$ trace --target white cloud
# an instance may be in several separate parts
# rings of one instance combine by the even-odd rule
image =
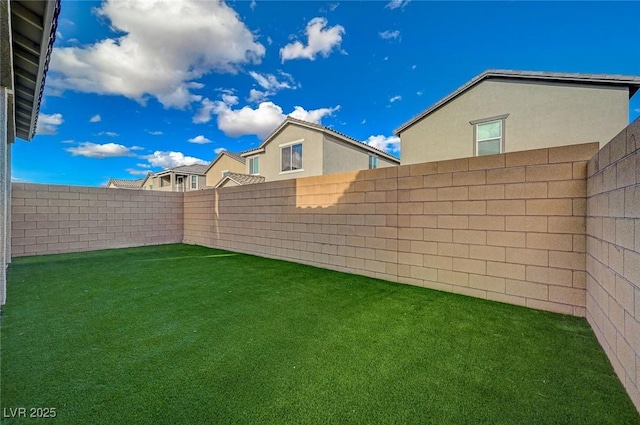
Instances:
[[[90,123],[94,123],[102,121],[101,120],[101,116],[99,114],[95,114],[97,115],[92,116],[89,121]]]
[[[210,71],[236,73],[243,64],[259,63],[265,52],[265,47],[255,40],[256,36],[246,27],[234,10],[222,1],[176,0],[106,0],[94,11],[98,16],[107,19],[117,36],[102,40],[94,44],[78,47],[60,47],[53,50],[49,85],[55,88],[102,94],[119,95],[144,103],[150,97],[156,98],[165,107],[183,108],[202,98],[191,91],[204,86],[194,81]]]
[[[138,163],[135,165],[141,168],[150,168],[152,167],[148,164],[142,163]]]
[[[397,95],[390,98],[390,103],[393,103],[402,99],[402,96],[401,95]]]
[[[219,148],[214,149],[214,153],[217,155],[221,153],[222,152],[227,151],[227,149],[223,147],[219,147]]]
[[[389,59],[388,55],[387,57],[386,55],[383,59],[383,61],[388,61]]]
[[[56,135],[58,126],[64,122],[62,114],[58,113],[52,114],[48,114],[40,113],[38,119],[37,125],[37,129],[36,133],[39,135]]]
[[[105,135],[111,137],[118,137],[119,135],[118,133],[109,131],[103,131],[105,132],[100,132],[99,131],[98,136],[102,136]]]
[[[278,77],[272,74],[261,74],[250,70],[249,74],[264,91],[253,89],[250,90],[250,94],[248,100],[251,102],[260,102],[265,100],[269,97],[284,89],[297,89],[299,86],[290,74],[281,71],[279,72],[283,79],[278,81]]]
[[[366,123],[366,119],[363,119],[361,122],[361,124],[365,124]]]
[[[305,31],[308,40],[306,46],[299,41],[295,41],[286,45],[280,49],[280,56],[283,63],[287,60],[300,59],[304,59],[315,60],[316,56],[319,54],[327,58],[333,49],[341,44],[343,35],[346,31],[341,25],[325,28],[328,22],[325,18],[317,17],[311,20],[307,25]]]
[[[288,114],[291,117],[310,122],[315,123],[320,123],[323,117],[327,116],[331,116],[334,112],[340,109],[340,105],[335,106],[337,107],[331,108],[321,108],[313,110],[308,111],[303,108],[299,106],[294,106],[294,111]]]
[[[634,112],[640,113],[640,108],[637,108],[633,110],[636,111]]]
[[[411,66],[411,69],[414,70],[417,68],[417,64],[416,66],[415,64]]]
[[[336,10],[338,8],[339,4],[340,3],[333,3],[329,5],[329,10],[332,12]]]
[[[129,174],[134,175],[145,176],[150,172],[147,170],[138,170],[130,168],[126,169],[126,170]]]
[[[199,135],[192,138],[188,139],[188,142],[196,144],[205,144],[212,143],[212,141],[204,136],[205,135]]]
[[[257,4],[255,0],[251,0],[250,7],[250,8],[252,11],[256,9]]]
[[[399,39],[400,37],[400,32],[399,30],[389,31],[391,30],[386,30],[382,32],[379,32],[379,36],[383,39],[388,40],[395,39]]]
[[[65,150],[69,152],[74,156],[82,156],[92,158],[102,159],[112,157],[132,156],[135,154],[131,151],[143,149],[137,146],[129,147],[119,144],[111,143],[101,144],[97,144],[90,142],[84,142],[75,147],[66,148]]]
[[[254,89],[251,89],[248,101],[254,103],[258,103],[264,101],[267,97],[267,93],[265,92]]]
[[[215,106],[215,102],[207,98],[202,100],[200,108],[194,117],[191,122],[200,124],[209,122],[213,113]]]
[[[409,0],[392,0],[384,7],[390,9],[404,8],[410,1],[411,0]]]
[[[271,74],[261,74],[250,70],[249,74],[262,88],[270,92],[273,92],[284,89],[291,89],[296,88],[291,75],[285,73],[281,73],[285,78],[291,81],[279,81],[275,75]]]
[[[396,136],[392,136],[386,137],[382,135],[373,135],[363,142],[368,145],[388,153],[395,153],[399,152],[400,148],[400,138]]]
[[[171,168],[183,165],[208,164],[207,162],[198,158],[187,156],[180,152],[168,151],[156,151],[151,155],[144,156],[153,167]]]
[[[213,115],[217,115],[218,128],[230,137],[239,137],[245,135],[256,135],[261,138],[268,136],[286,117],[281,107],[271,102],[262,102],[254,109],[247,105],[239,109],[232,108],[237,102],[237,98],[230,96],[226,98],[223,94],[223,101],[212,101],[206,98],[202,102],[202,107],[194,118],[194,122],[201,123],[210,121]],[[341,107],[339,105],[332,108],[321,108],[308,111],[300,106],[295,106],[293,111],[289,115],[295,118],[315,123],[319,123],[323,117],[331,115]]]
[[[144,130],[149,134],[155,136],[159,136],[165,134],[161,131],[156,131]]]

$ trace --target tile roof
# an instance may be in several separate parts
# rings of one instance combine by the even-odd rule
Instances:
[[[170,172],[180,173],[187,174],[193,174],[204,175],[207,168],[209,164],[196,164],[192,165],[186,165],[169,168],[154,174],[157,175],[164,174]]]
[[[252,184],[261,183],[265,181],[265,177],[257,175],[252,175],[236,173],[232,173],[230,172],[223,176],[221,180],[215,185],[216,188],[221,186],[220,185],[227,180],[230,180],[234,182],[239,185],[245,185]]]
[[[125,188],[130,189],[137,188],[141,188],[147,177],[139,179],[134,180],[120,179],[110,179],[106,187],[108,187],[113,184],[117,188]]]
[[[268,136],[264,140],[259,147],[241,152],[240,155],[245,155],[249,153],[263,149],[266,144],[267,144],[289,124],[295,124],[310,128],[314,128],[324,133],[332,136],[363,149],[377,154],[385,158],[398,163],[401,161],[396,157],[385,152],[353,138],[345,134],[319,124],[314,123],[287,116],[285,120]]]
[[[457,89],[406,122],[396,129],[393,133],[397,135],[415,123],[482,81],[488,79],[518,79],[538,81],[544,81],[585,84],[609,85],[618,86],[626,86],[630,88],[629,95],[631,98],[640,88],[640,76],[630,76],[610,74],[592,74],[570,73],[529,71],[507,70],[496,70],[490,69],[476,76]]]

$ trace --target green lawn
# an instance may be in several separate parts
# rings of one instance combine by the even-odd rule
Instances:
[[[585,320],[300,265],[195,246],[169,245],[162,246],[16,259],[9,269],[8,296],[1,323],[1,404],[4,423],[119,424],[433,424],[639,424],[640,419]],[[17,407],[56,409],[56,420],[6,418]]]

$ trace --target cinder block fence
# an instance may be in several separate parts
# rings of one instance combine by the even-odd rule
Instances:
[[[594,143],[273,182],[245,186],[180,193],[25,184],[13,184],[12,256],[34,255],[179,242],[192,243],[281,259],[576,316],[586,317],[636,406],[640,406],[640,186],[640,118],[601,149]]]
[[[183,194],[154,191],[117,190],[101,188],[14,183],[12,190],[12,256],[17,256],[75,252],[112,248],[117,248],[181,242],[183,238]]]
[[[256,254],[483,298],[581,316],[585,316],[585,229],[587,160],[597,152],[597,143],[580,145],[339,174],[185,194],[185,242]]]

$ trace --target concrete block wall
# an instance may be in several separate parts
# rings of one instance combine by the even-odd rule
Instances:
[[[598,145],[593,143],[562,147],[323,176],[185,194],[185,242],[199,244],[293,261],[478,297],[584,317],[586,304],[585,231],[587,161],[597,152]]]
[[[616,372],[636,406],[640,411],[640,119],[638,119],[602,148],[588,163],[587,240],[586,268],[587,274],[587,319],[608,356]]]
[[[183,242],[183,193],[169,193],[149,191],[14,183],[12,193],[12,253],[13,257],[47,254],[87,251],[91,250]]]

